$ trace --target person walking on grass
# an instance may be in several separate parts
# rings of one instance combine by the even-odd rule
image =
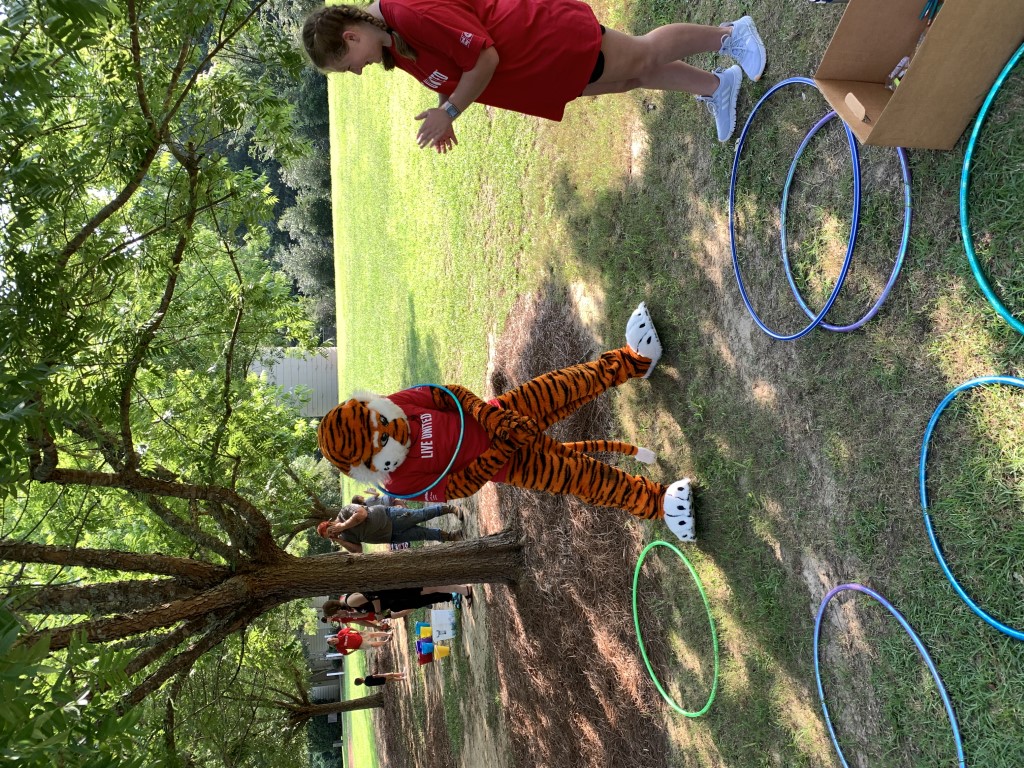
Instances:
[[[364,543],[386,544],[419,541],[431,541],[448,542],[462,541],[464,537],[461,531],[449,532],[420,525],[443,515],[454,515],[462,520],[462,511],[452,505],[436,504],[417,509],[393,506],[350,504],[341,509],[335,521],[324,521],[318,524],[316,533],[352,553],[362,553]]]
[[[363,648],[364,642],[369,647],[376,648],[384,645],[391,641],[392,637],[391,631],[384,632],[374,631],[360,631],[345,627],[341,627],[336,635],[327,638],[326,642],[342,655],[346,656],[355,651]]]
[[[353,681],[356,686],[364,685],[370,687],[376,687],[383,686],[390,681],[401,681],[406,679],[406,672],[387,672],[379,673],[375,672],[362,678],[358,677]]]
[[[322,71],[360,74],[369,63],[406,71],[438,95],[438,106],[419,113],[418,145],[445,153],[458,144],[452,123],[475,102],[559,121],[567,103],[580,96],[620,93],[640,88],[691,93],[704,103],[715,118],[718,140],[725,143],[735,129],[737,100],[743,72],[753,81],[761,78],[767,53],[750,16],[717,27],[680,23],[666,25],[638,37],[600,26],[591,7],[578,0],[379,0],[364,7],[348,5],[324,6],[307,17],[302,32],[303,44],[313,64]],[[739,65],[707,73],[682,61],[686,56],[713,51],[733,58]]]

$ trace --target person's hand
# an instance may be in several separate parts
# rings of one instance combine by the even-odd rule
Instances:
[[[434,147],[437,152],[444,154],[458,144],[453,128],[452,119],[444,110],[437,108],[432,108],[418,114],[415,119],[423,121],[417,133],[417,142],[420,148]]]

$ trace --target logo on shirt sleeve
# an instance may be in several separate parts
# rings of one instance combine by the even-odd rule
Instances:
[[[422,81],[427,87],[435,90],[442,86],[449,78],[438,70],[435,70],[432,74]]]
[[[471,45],[474,35],[470,32],[466,31],[461,33],[460,42],[463,46],[468,47]]]

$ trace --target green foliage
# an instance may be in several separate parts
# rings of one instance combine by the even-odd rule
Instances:
[[[276,691],[296,691],[292,671],[304,662],[300,645],[292,629],[304,607],[284,606],[258,619],[245,634],[232,636],[214,653],[204,655],[188,677],[175,701],[175,742],[179,758],[197,767],[236,766],[240,768],[264,768],[296,765],[295,755],[301,748],[297,742],[286,738],[285,713],[271,704],[271,700],[283,698]]]
[[[62,447],[72,432],[123,436],[125,408],[137,443],[117,450],[143,453],[146,466],[159,466],[196,482],[210,482],[241,460],[237,451],[285,447],[275,430],[285,435],[291,457],[310,448],[311,432],[301,428],[265,382],[245,376],[247,368],[274,347],[315,344],[306,303],[292,298],[291,279],[267,266],[269,237],[263,223],[272,218],[274,201],[263,178],[230,168],[221,155],[231,136],[247,136],[255,153],[291,159],[307,145],[291,128],[292,106],[278,94],[278,83],[297,74],[303,63],[290,38],[277,24],[255,23],[254,6],[221,0],[194,6],[155,2],[124,6],[112,3],[15,3],[0,24],[0,62],[6,107],[0,119],[0,217],[5,228],[0,250],[0,317],[7,336],[0,350],[0,492],[24,491],[30,438],[51,434]],[[91,470],[104,465],[98,456],[78,453],[74,463]],[[251,487],[261,487],[266,465],[254,467]]]
[[[150,756],[138,740],[138,726],[142,710],[134,709],[122,714],[117,710],[115,697],[101,690],[127,681],[123,670],[128,657],[108,650],[99,650],[77,641],[68,649],[63,662],[48,658],[49,645],[45,638],[34,643],[17,643],[22,628],[6,606],[0,606],[0,692],[4,705],[0,710],[0,762],[26,767],[99,768],[107,766],[126,768],[145,765],[150,768],[166,765],[159,756]]]

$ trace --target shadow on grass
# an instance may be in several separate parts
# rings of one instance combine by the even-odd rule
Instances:
[[[728,253],[727,188],[732,148],[688,145],[689,109],[668,105],[647,116],[649,151],[643,175],[587,201],[579,196],[568,170],[560,175],[554,194],[575,242],[576,257],[607,293],[608,337],[617,336],[637,301],[647,299],[667,351],[658,371],[641,393],[620,395],[627,422],[650,442],[671,446],[654,475],[665,482],[690,473],[700,479],[698,567],[712,583],[712,601],[724,626],[727,669],[713,714],[677,745],[700,752],[710,764],[755,765],[752,748],[779,765],[821,765],[835,762],[817,702],[811,648],[814,613],[825,591],[841,582],[858,581],[874,586],[906,615],[935,655],[962,724],[970,763],[1006,766],[1024,764],[1024,745],[1007,735],[1024,727],[1024,694],[1008,683],[1024,671],[1024,648],[989,631],[958,602],[936,567],[922,524],[915,483],[921,436],[931,411],[951,386],[979,372],[1021,372],[1022,348],[987,312],[956,242],[955,157],[912,154],[915,206],[922,207],[903,276],[877,318],[856,334],[813,333],[794,343],[773,342],[756,328],[740,300]],[[825,679],[832,710],[848,753],[862,754],[873,765],[935,765],[954,753],[935,689],[920,681],[915,651],[896,625],[851,600],[828,612],[825,664],[843,671]],[[782,288],[760,298],[777,321],[804,322],[781,276],[771,220],[780,196],[770,188],[813,119],[798,97],[775,112],[765,109],[762,130],[740,192],[741,210],[765,220],[740,232],[748,268]],[[1021,622],[1020,594],[1006,565],[1022,528],[1020,490],[1003,501],[1000,536],[994,540],[987,507],[976,500],[1004,496],[1014,481],[981,476],[959,486],[973,512],[949,527],[947,546],[961,552],[978,574],[974,587]],[[877,205],[859,242],[862,287],[848,302],[851,312],[870,304],[893,259],[895,234],[878,234],[886,226],[897,229],[899,205]],[[840,225],[849,219],[849,197],[808,195],[808,201]],[[880,155],[863,168],[880,194],[894,191]],[[747,108],[768,85],[760,83],[741,99]],[[1016,446],[1022,441],[1020,421],[1005,430]],[[821,185],[843,184],[841,173],[824,174]],[[991,439],[969,428],[969,440]],[[704,764],[683,755],[682,764]]]
[[[403,362],[403,380],[406,386],[418,384],[444,384],[437,355],[435,337],[421,330],[417,318],[414,295],[410,294],[407,301],[408,307],[409,322],[406,333],[407,355]]]

